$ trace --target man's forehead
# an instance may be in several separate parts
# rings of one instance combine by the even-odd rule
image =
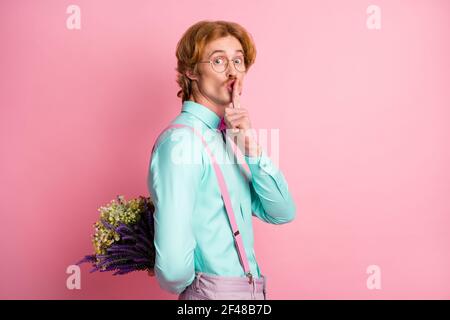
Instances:
[[[226,53],[226,50],[217,49],[215,50],[211,50],[209,54],[207,55],[210,56],[218,52],[222,53]],[[233,52],[237,53],[239,52],[243,53],[245,52],[241,49],[238,49]]]

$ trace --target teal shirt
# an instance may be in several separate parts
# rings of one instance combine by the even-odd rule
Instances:
[[[154,219],[155,225],[154,243],[156,252],[155,261],[155,275],[161,288],[176,294],[180,293],[195,279],[195,272],[226,276],[245,276],[235,247],[231,229],[215,173],[201,139],[188,128],[168,129],[158,140],[150,165],[147,179],[149,191],[155,205]],[[261,273],[255,257],[252,215],[270,224],[282,224],[292,221],[296,214],[296,209],[286,181],[282,173],[272,162],[264,150],[259,157],[244,157],[250,169],[250,174],[235,160],[229,143],[224,143],[221,133],[217,129],[221,120],[217,114],[201,104],[191,101],[185,101],[182,105],[182,111],[171,123],[184,124],[192,126],[201,132],[220,164],[230,196],[237,225],[241,235],[253,276],[259,278]]]

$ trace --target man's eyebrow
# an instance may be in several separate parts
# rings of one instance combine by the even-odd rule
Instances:
[[[209,57],[215,53],[218,52],[227,52],[224,50],[215,50],[211,53],[210,53],[208,57]],[[244,53],[244,51],[239,49],[239,50],[234,51],[236,52],[240,52]]]

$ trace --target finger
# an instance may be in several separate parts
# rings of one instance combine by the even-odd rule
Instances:
[[[226,107],[225,110],[225,115],[231,115],[245,113],[247,111],[246,109],[241,107],[242,108],[237,109],[230,107]]]
[[[232,98],[233,108],[240,108],[240,96],[239,94],[240,82],[238,78],[235,79],[237,80],[233,83]]]
[[[239,130],[234,124],[229,121],[230,120],[225,119],[225,123],[227,127],[227,133],[230,128],[231,130],[231,132],[234,133],[238,132]]]
[[[227,127],[231,127],[230,126],[233,122],[237,120],[241,121],[241,119],[247,119],[248,115],[247,113],[236,113],[238,114],[227,115],[224,117],[225,125],[226,123]]]
[[[229,121],[233,121],[242,117],[244,117],[247,115],[244,113],[239,113],[235,114],[227,116],[227,120]]]
[[[237,115],[237,116],[232,118],[232,119],[229,118],[225,120],[225,122],[228,128],[232,129],[232,133],[234,133],[239,132],[239,128],[240,128],[242,123],[246,120],[246,116],[244,115]]]
[[[229,121],[232,128],[241,128],[243,123],[244,123],[247,118],[245,117],[247,116],[239,116]]]
[[[242,93],[243,83],[241,80],[239,83],[239,89],[238,87],[239,91],[238,94],[239,92],[239,97]]]
[[[232,129],[238,128],[237,127],[237,121],[240,119],[236,118],[234,119],[230,119],[232,120],[228,119],[225,122],[225,123],[227,127],[227,128]]]

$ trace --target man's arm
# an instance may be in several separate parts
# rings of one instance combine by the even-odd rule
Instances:
[[[288,185],[281,171],[277,168],[266,154],[264,150],[261,150],[261,155],[254,157],[244,156],[245,159],[250,169],[252,178],[250,183],[251,197],[251,202],[252,214],[265,222],[273,224],[282,224],[290,222],[296,217],[296,206],[288,189]]]
[[[155,259],[155,274],[161,288],[173,293],[179,294],[192,282],[195,276],[194,261],[194,251],[196,243],[192,227],[192,218],[194,210],[196,195],[198,191],[203,169],[202,158],[196,164],[190,156],[199,147],[199,140],[189,128],[180,128],[169,134],[156,148],[153,155],[148,176],[148,187],[155,205],[154,222],[155,227],[154,242],[156,252]],[[175,139],[170,138],[171,133]]]

